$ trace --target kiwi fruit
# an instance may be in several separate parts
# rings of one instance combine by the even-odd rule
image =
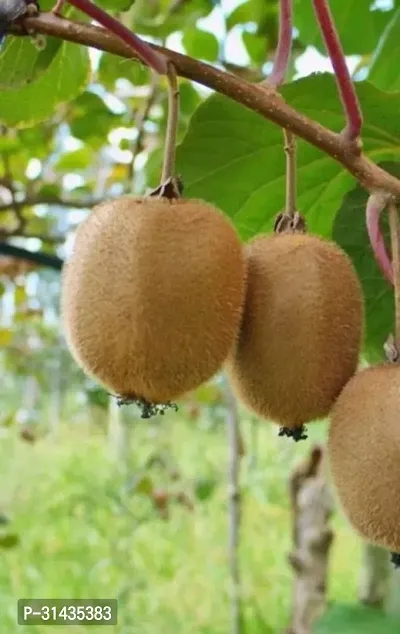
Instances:
[[[399,422],[400,400],[400,367],[393,364],[384,364],[365,369],[353,377],[343,390],[332,410],[328,441],[328,454],[334,484],[341,504],[346,515],[356,531],[369,541],[385,547],[400,554],[400,513],[399,509],[400,489],[400,429]]]
[[[67,343],[75,359],[87,374],[124,399],[141,400],[157,403],[167,402],[197,387],[216,373],[224,362],[238,334],[245,292],[245,263],[241,243],[233,226],[224,215],[203,201],[154,197],[140,198],[124,197],[98,206],[78,228],[73,252],[63,271],[61,307]]]
[[[348,256],[334,243],[315,236],[297,233],[260,236],[249,242],[244,248],[247,265],[247,292],[240,334],[237,344],[227,362],[227,370],[235,390],[244,403],[260,416],[277,422],[297,440],[293,430],[300,431],[305,423],[327,415],[335,399],[357,368],[362,335],[363,313],[362,295],[359,281]]]

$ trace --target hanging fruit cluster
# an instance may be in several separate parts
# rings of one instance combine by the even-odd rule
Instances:
[[[169,65],[169,116],[163,172],[160,186],[146,197],[125,197],[98,205],[79,227],[72,256],[64,268],[62,286],[62,313],[67,344],[80,367],[118,397],[120,403],[138,402],[144,417],[161,412],[174,400],[196,388],[224,368],[239,399],[259,416],[280,424],[280,434],[300,440],[306,437],[304,424],[331,415],[329,447],[333,477],[343,507],[354,527],[367,538],[400,553],[400,529],[397,521],[396,498],[399,487],[396,464],[400,442],[395,416],[400,399],[399,367],[388,365],[357,372],[362,342],[364,309],[360,284],[349,257],[334,243],[306,233],[306,224],[295,208],[295,145],[289,132],[285,132],[288,157],[286,211],[278,216],[274,234],[259,236],[243,246],[232,223],[218,209],[203,201],[182,198],[183,185],[173,173],[179,96],[174,68]]]

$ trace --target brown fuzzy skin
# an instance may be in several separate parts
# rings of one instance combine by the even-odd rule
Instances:
[[[400,401],[400,366],[386,364],[364,370],[351,379],[339,397],[332,411],[329,433],[328,447],[331,469],[338,496],[345,513],[355,529],[368,540],[400,554],[400,427],[399,423]]]
[[[73,255],[64,269],[62,291],[62,311],[67,342],[77,362],[86,372],[115,393],[127,398],[138,398],[160,403],[173,400],[212,377],[221,367],[237,337],[245,294],[245,263],[241,243],[231,222],[210,205],[200,201],[126,197],[97,206],[78,229]]]
[[[248,243],[245,249],[248,266],[247,293],[242,326],[237,348],[227,362],[227,369],[236,391],[246,405],[262,417],[273,420],[285,427],[295,429],[310,421],[327,416],[334,401],[357,367],[362,336],[363,304],[360,285],[349,257],[333,243],[311,235],[285,234],[261,236]]]

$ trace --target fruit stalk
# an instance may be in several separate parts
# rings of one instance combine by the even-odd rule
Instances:
[[[175,67],[172,63],[168,63],[167,73],[168,85],[168,116],[166,138],[164,154],[164,159],[161,180],[161,184],[165,183],[166,181],[174,176],[176,148],[176,141],[179,113],[179,91],[177,81],[177,76]]]
[[[267,80],[268,84],[272,86],[277,87],[283,83],[286,74],[292,47],[293,17],[293,13],[292,0],[280,0],[279,27],[279,35],[278,44],[275,57],[273,69]]]
[[[379,223],[381,212],[385,209],[388,202],[389,196],[386,192],[378,191],[370,195],[367,203],[366,212],[366,225],[369,238],[374,254],[375,258],[384,277],[389,283],[393,284],[393,274],[392,265],[386,249],[384,240]]]
[[[132,49],[145,64],[149,66],[155,71],[160,74],[167,74],[167,63],[164,57],[154,50],[126,27],[99,7],[94,4],[89,0],[68,0],[69,3],[89,16],[121,39],[132,48]]]
[[[290,57],[292,46],[293,20],[293,0],[280,0],[279,25],[279,33],[277,49],[272,72],[268,78],[260,84],[265,84],[277,88],[284,82]],[[284,141],[284,148],[286,156],[286,214],[293,219],[296,211],[296,146],[294,137],[292,132],[285,128],[283,129]]]
[[[346,62],[343,50],[336,28],[332,14],[329,7],[328,0],[313,0],[314,10],[334,71],[339,92],[345,111],[347,122],[345,127],[341,134],[343,139],[348,143],[357,141],[362,127],[363,120],[360,106],[349,71]],[[361,150],[361,145],[356,143],[354,149]]]
[[[290,131],[283,129],[285,143],[284,148],[286,156],[286,213],[293,219],[296,211],[296,203],[297,183],[296,172],[297,168],[296,163],[296,143],[293,135]]]
[[[392,265],[395,305],[395,337],[396,349],[399,350],[400,340],[400,231],[398,213],[397,207],[395,201],[390,200],[388,205],[391,242]]]

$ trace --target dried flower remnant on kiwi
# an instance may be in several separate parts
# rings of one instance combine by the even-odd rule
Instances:
[[[294,429],[286,427],[281,427],[279,431],[278,436],[292,438],[294,442],[297,442],[308,439],[307,430],[304,424],[299,427]]]
[[[396,570],[400,568],[400,554],[398,553],[392,552],[391,555],[391,562]]]
[[[116,400],[118,407],[129,405],[136,405],[141,412],[141,419],[148,419],[158,415],[164,416],[168,409],[172,409],[176,412],[178,408],[177,404],[167,401],[169,402],[158,404],[160,403],[152,403],[143,399],[123,397],[116,395],[112,395]]]

